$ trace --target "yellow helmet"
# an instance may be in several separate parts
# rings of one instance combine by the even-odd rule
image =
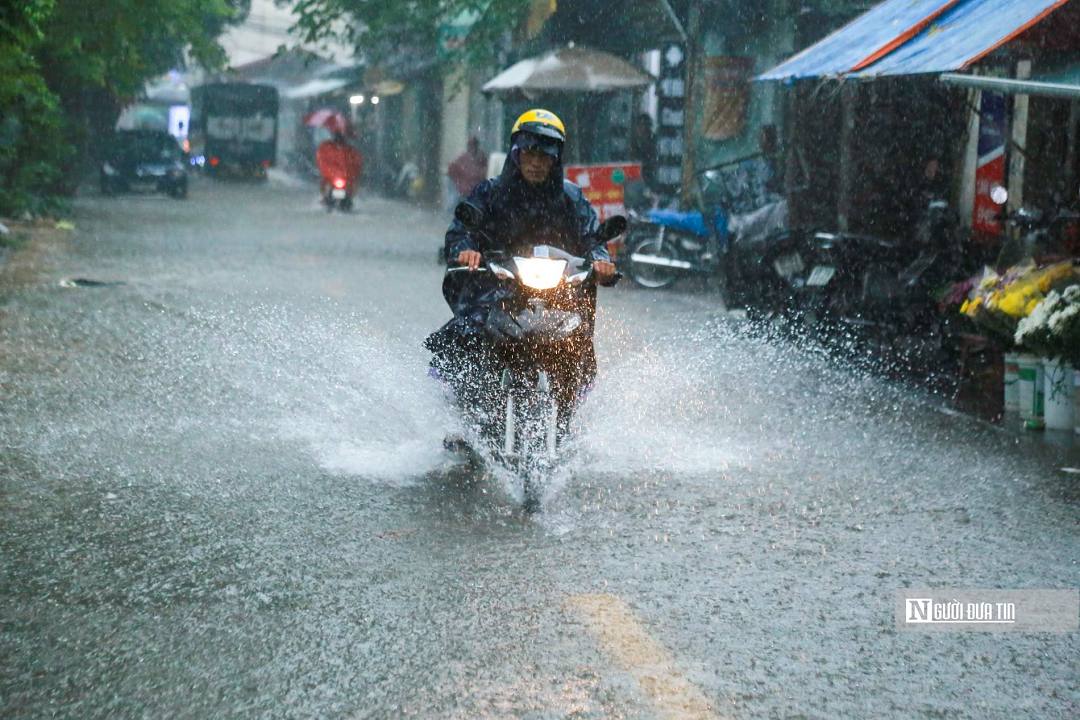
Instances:
[[[561,143],[565,143],[565,128],[561,120],[552,112],[541,109],[532,109],[521,115],[514,124],[511,131],[511,138],[519,132],[526,132],[543,137],[551,138]]]

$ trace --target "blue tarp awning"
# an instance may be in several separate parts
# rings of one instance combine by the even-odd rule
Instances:
[[[860,77],[938,73],[959,70],[978,60],[1031,27],[1070,0],[887,0],[851,23],[758,78],[762,80],[790,80],[802,78],[852,75]]]
[[[956,4],[959,0],[887,0],[822,40],[799,53],[772,70],[758,77],[759,80],[781,80],[841,75],[860,68],[915,35],[944,11]]]

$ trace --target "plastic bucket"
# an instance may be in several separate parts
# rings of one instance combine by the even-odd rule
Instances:
[[[1075,394],[1074,369],[1061,358],[1044,359],[1044,421],[1047,429],[1066,430],[1075,428],[1073,407]]]
[[[1044,372],[1041,360],[1033,355],[1022,354],[1018,358],[1018,389],[1020,418],[1027,420],[1041,419],[1043,415]]]
[[[1014,413],[1018,412],[1020,407],[1019,390],[1019,353],[1004,353],[1004,411],[1007,413]]]

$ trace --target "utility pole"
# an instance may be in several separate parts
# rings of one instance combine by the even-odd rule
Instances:
[[[1026,161],[1030,97],[1026,94],[1016,94],[1013,99],[1013,112],[1011,132],[1011,141],[1008,158],[1008,192],[1007,211],[1015,212],[1022,208],[1024,203],[1024,184]],[[1032,60],[1020,60],[1017,65],[1016,78],[1023,80],[1030,79],[1032,71]],[[1012,229],[1014,237],[1020,237],[1020,229],[1016,226]]]
[[[855,111],[857,87],[853,83],[845,81],[840,90],[841,108],[840,149],[837,227],[842,232],[850,231],[853,203],[852,198],[855,179],[855,164],[853,146],[853,139],[855,127]]]
[[[682,200],[684,204],[689,203],[692,193],[695,164],[695,125],[697,102],[696,76],[700,57],[700,43],[701,15],[700,0],[688,0],[687,46],[686,87],[683,122]]]

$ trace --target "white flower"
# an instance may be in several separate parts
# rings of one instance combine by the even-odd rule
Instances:
[[[1054,309],[1061,299],[1060,294],[1056,291],[1051,291],[1035,308],[1030,316],[1021,319],[1014,336],[1014,341],[1018,344],[1022,344],[1026,336],[1047,327]]]
[[[1055,334],[1063,334],[1068,322],[1070,318],[1080,315],[1080,304],[1068,304],[1064,309],[1053,314],[1048,323],[1051,332]]]

